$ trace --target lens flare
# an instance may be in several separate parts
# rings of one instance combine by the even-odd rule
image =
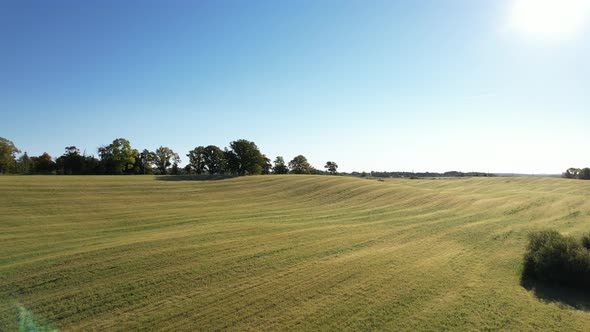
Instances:
[[[567,39],[574,37],[583,31],[590,15],[590,0],[514,0],[510,12],[509,26],[515,31],[529,38],[540,40],[555,41]]]

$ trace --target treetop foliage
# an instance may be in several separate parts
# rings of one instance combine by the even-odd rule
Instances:
[[[295,157],[289,162],[289,169],[290,167],[292,173],[297,174],[313,174],[315,170],[314,169],[303,155],[299,155]]]
[[[161,174],[167,174],[167,168],[172,164],[177,166],[180,162],[179,155],[169,148],[168,147],[160,146],[152,155],[152,161],[157,167]]]
[[[272,169],[275,174],[288,174],[289,170],[289,169],[285,162],[283,157],[281,156],[277,156],[273,163],[274,165]]]
[[[239,175],[250,175],[261,174],[265,163],[265,159],[255,143],[244,139],[241,139],[236,141],[230,142],[230,150],[226,149],[226,153],[225,153],[229,170],[233,173]]]
[[[14,144],[13,142],[5,138],[0,137],[0,173],[8,173],[12,170],[15,170],[16,168],[15,158],[17,154],[21,152]]]
[[[330,175],[335,175],[337,174],[337,170],[338,166],[335,162],[331,161],[328,161],[324,167],[325,168],[326,168]]]

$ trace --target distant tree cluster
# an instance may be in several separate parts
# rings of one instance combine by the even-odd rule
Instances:
[[[255,143],[244,139],[233,141],[223,149],[215,145],[197,146],[186,155],[190,162],[183,168],[179,167],[181,160],[178,154],[168,147],[162,146],[154,151],[134,149],[126,138],[116,138],[112,143],[97,148],[98,158],[93,155],[81,154],[79,149],[75,146],[65,147],[63,154],[54,160],[49,154],[45,153],[39,156],[30,157],[26,152],[18,157],[21,152],[12,141],[0,137],[0,174],[12,173],[17,174],[48,174],[71,175],[108,174],[114,175],[127,174],[199,174],[222,175],[290,174],[327,174],[336,175],[338,166],[334,161],[328,161],[325,166],[327,171],[320,171],[311,166],[304,155],[298,155],[287,164],[282,156],[277,156],[273,162],[261,152]]]
[[[203,146],[199,146],[188,152],[189,162],[186,168],[187,173],[202,174],[207,173],[212,175],[219,174],[252,175],[265,173],[268,174],[270,169],[270,162],[268,158],[260,152],[255,143],[244,139],[241,139],[230,143],[230,147],[223,150],[215,145]]]
[[[534,279],[535,280],[590,290],[590,234],[586,234],[580,239],[562,235],[558,232],[553,230],[544,230],[531,233],[524,257],[523,281]]]
[[[480,172],[465,172],[451,171],[443,173],[431,172],[387,172],[383,171],[379,172],[375,171],[371,171],[370,173],[362,172],[352,172],[351,175],[356,176],[364,177],[368,176],[382,178],[422,178],[445,177],[491,177],[496,175],[488,173]]]
[[[573,179],[590,180],[590,168],[581,168],[583,169],[577,168],[570,168],[563,173],[563,177]]]
[[[261,153],[259,149],[255,143],[244,139],[234,141],[230,142],[229,147],[222,149],[214,145],[196,147],[188,153],[189,163],[184,170],[190,174],[208,174],[215,175],[224,174],[245,175],[268,174],[322,174],[312,167],[305,156],[301,155],[296,156],[287,164],[282,156],[277,156],[273,162],[265,154]],[[330,174],[337,174],[336,170],[338,166],[333,162],[327,162],[331,163],[330,170]]]
[[[20,152],[11,141],[0,137],[0,174],[14,173],[21,174],[39,174],[43,175],[54,174],[62,175],[119,174],[166,174],[175,170],[180,160],[177,154],[168,147],[161,147],[152,152],[145,149],[141,152],[133,148],[128,140],[123,138],[117,138],[110,144],[98,148],[98,158],[92,155],[81,154],[79,149],[75,146],[65,147],[64,153],[55,160],[46,152],[39,156],[30,157],[26,152],[16,159],[16,154]]]

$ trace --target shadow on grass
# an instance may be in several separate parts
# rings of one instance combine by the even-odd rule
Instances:
[[[545,302],[550,302],[580,310],[590,312],[590,292],[583,290],[558,285],[551,283],[540,281],[525,277],[521,279],[521,285],[526,289],[534,293],[536,297]]]
[[[235,176],[227,175],[162,175],[160,176],[156,176],[156,180],[163,181],[212,181],[228,179],[232,178]]]

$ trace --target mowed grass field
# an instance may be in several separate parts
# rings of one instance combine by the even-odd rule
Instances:
[[[520,285],[521,264],[528,231],[551,227],[575,236],[590,230],[590,182],[552,178],[478,178],[423,180],[396,179],[381,181],[345,177],[289,176],[258,176],[199,182],[185,178],[141,176],[0,176],[0,331],[16,331],[24,309],[29,311],[35,319],[61,331],[147,331],[156,330],[179,331],[284,331],[288,330],[335,331],[531,330],[589,331],[590,312],[570,306],[567,302],[537,296]]]

